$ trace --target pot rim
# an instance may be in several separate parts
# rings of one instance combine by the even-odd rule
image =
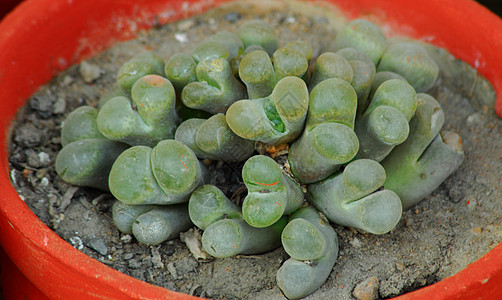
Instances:
[[[162,24],[197,14],[229,0],[191,1],[158,0],[116,1],[88,0],[84,1],[60,0],[29,0],[22,3],[0,23],[0,99],[6,99],[10,105],[0,108],[0,201],[0,242],[9,256],[19,269],[49,297],[60,298],[53,290],[58,289],[72,296],[77,292],[97,297],[147,299],[199,299],[194,297],[160,288],[125,275],[106,266],[78,251],[58,236],[37,218],[20,198],[9,181],[8,144],[10,124],[15,117],[16,112],[33,92],[58,72],[108,47],[116,41],[132,38],[140,30],[150,28],[157,22]],[[387,0],[330,0],[350,18],[370,16],[388,24],[395,32],[426,41],[449,50],[454,56],[469,63],[492,83],[497,93],[495,108],[497,114],[502,117],[502,61],[497,50],[502,49],[502,20],[474,1],[468,0],[424,0],[418,5],[413,1]],[[502,243],[459,273],[432,285],[398,297],[395,299],[420,299],[425,296],[440,299],[462,299],[481,295],[494,298],[502,297],[502,291],[497,291],[497,283],[502,281]],[[68,278],[78,278],[77,282],[68,285]],[[30,272],[34,265],[37,272]],[[47,273],[54,277],[47,280]],[[26,258],[26,249],[31,256]]]

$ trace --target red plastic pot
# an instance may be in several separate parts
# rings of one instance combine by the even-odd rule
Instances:
[[[22,3],[0,23],[0,98],[2,102],[0,110],[0,242],[5,252],[0,252],[4,295],[9,299],[188,299],[192,297],[150,285],[118,272],[86,256],[62,240],[36,217],[19,197],[10,183],[7,146],[10,126],[16,112],[33,92],[59,71],[110,46],[113,42],[134,37],[137,31],[153,26],[154,22],[167,23],[199,13],[224,1],[220,0],[205,1],[135,0],[122,1],[88,0],[30,0]],[[438,46],[447,48],[455,56],[469,63],[491,81],[498,95],[495,107],[498,116],[502,113],[502,20],[475,2],[467,0],[432,0],[412,1],[390,0],[331,0],[350,17],[371,15],[390,25],[393,31],[428,41]],[[502,244],[498,244],[493,250],[458,274],[435,284],[399,297],[399,299],[502,299]]]

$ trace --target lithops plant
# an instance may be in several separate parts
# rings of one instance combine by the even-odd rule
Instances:
[[[278,144],[291,142],[301,134],[306,119],[309,99],[308,92],[305,82],[301,78],[289,76],[280,80],[274,88],[271,95],[264,98],[249,100],[240,100],[233,104],[228,110],[226,115],[226,119],[229,126],[237,135],[243,138],[273,144]]]
[[[187,203],[172,205],[132,205],[116,201],[112,208],[112,215],[115,226],[122,232],[128,234],[133,234],[137,241],[143,244],[152,245],[156,245],[168,240],[175,238],[182,232],[186,231],[193,226],[188,214]]]
[[[69,114],[62,128],[62,135],[61,140],[63,147],[56,157],[55,168],[58,175],[65,181],[71,184],[82,186],[89,186],[108,191],[108,176],[115,160],[129,146],[122,143],[108,140],[99,131],[96,123],[97,113],[97,109],[87,106],[83,106],[78,108]]]
[[[141,53],[125,63],[118,72],[117,87],[101,97],[100,108],[81,107],[69,115],[62,129],[62,149],[56,160],[56,171],[66,182],[109,190],[117,200],[112,209],[113,221],[121,232],[134,235],[139,243],[154,245],[173,238],[194,225],[203,231],[201,245],[207,253],[218,258],[244,254],[257,254],[273,250],[281,245],[290,257],[279,270],[276,277],[278,285],[286,297],[293,299],[305,297],[318,289],[329,276],[338,256],[338,240],[330,222],[379,235],[385,234],[396,228],[404,209],[410,208],[428,195],[459,166],[463,159],[460,137],[454,133],[440,131],[445,116],[437,100],[420,92],[429,88],[438,76],[438,66],[418,43],[389,41],[376,25],[364,20],[355,20],[340,29],[331,52],[322,53],[315,59],[312,47],[304,41],[292,41],[281,47],[275,29],[264,21],[254,20],[243,24],[236,32],[222,31],[209,36],[193,48],[192,53],[174,53],[165,63],[151,52]],[[241,186],[233,196],[230,190],[207,184],[221,165],[233,167],[242,177]]]
[[[439,68],[435,61],[431,58],[426,50],[417,43],[409,42],[396,42],[388,47],[388,48],[383,55],[377,69],[379,71],[389,71],[397,73],[402,76],[414,87],[417,92],[425,92],[430,88],[437,78],[439,73]]]
[[[158,204],[162,205],[186,202],[195,188],[203,183],[203,178],[206,172],[206,168],[197,158],[191,149],[175,140],[165,140],[158,143],[153,149],[147,146],[135,146],[128,149],[119,156],[113,165],[109,177],[109,185],[111,193],[119,200],[128,204]]]
[[[368,159],[360,159],[352,162],[347,165],[343,171],[317,183],[309,185],[307,194],[307,200],[323,213],[331,222],[342,225],[358,228],[374,234],[383,234],[388,232],[394,228],[400,220],[402,212],[402,205],[399,196],[393,191],[380,188],[385,185],[386,175],[384,168],[378,162]]]
[[[247,223],[254,227],[260,228],[270,226],[279,220],[284,214],[288,214],[299,208],[303,203],[304,198],[302,190],[298,184],[282,172],[281,168],[274,160],[269,157],[261,155],[256,155],[247,160],[243,167],[242,174],[243,180],[248,190],[248,194],[244,200],[242,207],[243,216]]]
[[[207,119],[202,119],[194,118],[184,121],[178,128],[175,135],[176,140],[186,145],[195,152],[198,158],[205,158],[215,160],[220,160],[228,162],[236,162],[243,161],[252,155],[254,148],[254,142],[244,139],[235,134],[228,126],[225,115],[220,114],[216,114]]]
[[[292,144],[288,158],[292,172],[303,184],[312,183],[320,180],[334,173],[344,164],[350,161],[356,155],[359,148],[359,141],[353,129],[355,120],[357,105],[357,96],[354,90],[348,82],[337,78],[333,78],[322,81],[310,93],[309,111],[305,128],[301,137]]]
[[[445,117],[440,105],[433,97],[427,94],[419,93],[417,110],[410,123],[410,135],[404,143],[396,147],[382,163],[387,173],[385,187],[395,191],[401,199],[404,209],[408,209],[422,200],[434,190],[450,175],[459,167],[464,158],[461,139],[456,133],[446,131],[440,132]]]
[[[367,158],[379,161],[383,160],[392,150],[395,146],[404,142],[408,136],[409,132],[409,122],[415,112],[417,105],[417,98],[415,90],[405,81],[398,79],[391,79],[382,83],[376,91],[369,105],[362,115],[356,123],[355,131],[359,139],[360,147],[356,158]]]
[[[164,77],[157,75],[145,75],[137,80],[133,85],[131,89],[131,100],[123,96],[118,96],[107,101],[101,108],[98,115],[97,120],[98,127],[101,133],[109,139],[123,142],[133,146],[140,145],[154,146],[159,141],[173,137],[178,120],[175,108],[175,91],[170,81]]]
[[[271,57],[264,51],[260,50],[253,51],[247,54],[241,59],[238,70],[240,79],[245,83],[248,93],[249,99],[263,98],[269,96],[272,92],[278,81],[285,77],[292,76],[301,77],[305,75],[309,65],[309,61],[312,57],[312,47],[307,42],[301,41],[296,41],[288,44],[284,47],[277,49]]]
[[[290,216],[289,222],[282,232],[281,238],[283,246],[285,250],[291,258],[286,261],[277,272],[276,279],[278,285],[287,298],[292,299],[297,299],[302,298],[316,291],[327,279],[337,259],[338,253],[338,239],[336,233],[326,219],[321,216],[317,210],[312,207],[305,207],[300,209]]]

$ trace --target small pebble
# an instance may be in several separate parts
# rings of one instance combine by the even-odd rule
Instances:
[[[127,244],[131,242],[132,240],[132,236],[128,234],[125,235],[120,238],[120,239],[122,242]]]
[[[108,249],[107,246],[102,238],[98,238],[100,239],[94,239],[90,241],[89,246],[93,249],[97,251],[99,253],[103,255],[105,255],[108,253]]]
[[[102,71],[100,67],[96,65],[88,63],[89,62],[83,61],[82,61],[80,65],[80,73],[85,83],[90,83],[97,79],[101,76]]]
[[[134,256],[134,254],[132,253],[126,253],[123,258],[125,260],[129,260],[133,258]]]
[[[224,17],[225,20],[231,23],[234,23],[238,21],[242,16],[237,12],[233,12],[226,14]]]
[[[131,259],[130,261],[129,259],[128,265],[130,268],[137,269],[141,267],[141,263],[137,260],[135,259]]]
[[[196,22],[192,19],[188,19],[179,22],[177,27],[179,31],[185,31],[191,28],[195,23]]]
[[[355,288],[353,292],[353,296],[360,300],[374,300],[378,298],[378,291],[379,283],[377,277],[373,276],[372,276],[359,283]]]
[[[361,243],[359,239],[356,237],[350,242],[351,244],[351,245],[355,247],[356,248],[357,248],[361,247]]]
[[[39,130],[29,123],[28,124],[22,125],[16,129],[15,138],[14,138],[17,143],[22,146],[27,148],[31,148],[40,145],[42,141],[42,137],[43,133]]]
[[[174,265],[174,263],[170,262],[172,263],[168,263],[167,268],[168,270],[171,274],[173,278],[173,279],[177,279],[178,275],[177,276],[177,271]]]
[[[52,109],[54,114],[61,114],[65,112],[66,106],[66,102],[64,98],[61,97],[56,100],[56,101],[53,105],[53,109]]]
[[[177,32],[179,33],[175,33],[174,37],[177,41],[181,43],[185,43],[188,42],[188,38],[187,33],[181,33]]]
[[[73,247],[79,250],[82,250],[84,246],[83,247],[83,243],[80,237],[76,236],[69,238],[69,240]]]
[[[406,267],[403,263],[399,262],[396,262],[395,265],[397,270],[402,272],[403,271],[407,268]]]

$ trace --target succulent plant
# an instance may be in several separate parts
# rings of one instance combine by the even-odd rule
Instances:
[[[309,185],[306,196],[308,201],[312,204],[328,218],[331,222],[345,226],[358,228],[374,234],[383,234],[388,232],[394,228],[400,220],[402,212],[402,205],[399,196],[391,190],[385,189],[381,189],[386,179],[386,174],[384,169],[378,162],[368,159],[355,160],[348,164],[342,172],[335,174],[320,182]]]
[[[109,139],[123,142],[133,146],[138,145],[144,145],[153,146],[160,141],[166,139],[173,138],[178,119],[175,109],[175,92],[174,88],[168,79],[158,75],[145,75],[137,80],[133,85],[131,89],[131,93],[132,103],[128,98],[121,96],[116,97],[109,100],[101,107],[97,119],[98,127],[101,133]]]
[[[119,156],[113,165],[109,175],[109,185],[111,193],[119,200],[128,204],[173,204],[187,202],[191,193],[195,188],[203,183],[203,178],[206,171],[204,166],[197,158],[191,149],[175,140],[165,140],[158,143],[153,149],[146,146],[135,146],[128,149]]]
[[[253,51],[245,55],[241,60],[239,66],[239,77],[245,83],[248,93],[249,99],[255,99],[267,97],[271,94],[278,81],[285,77],[292,76],[301,77],[306,74],[313,51],[311,46],[307,42],[301,41],[296,41],[288,44],[284,47],[277,49],[271,57],[263,50],[259,50]]]
[[[120,231],[127,234],[133,234],[136,239],[142,244],[153,245],[159,244],[163,242],[177,237],[180,232],[184,232],[193,226],[188,215],[187,203],[168,205],[132,205],[116,201],[112,208],[112,212],[113,222]]]
[[[215,160],[220,160],[228,162],[236,162],[243,161],[252,155],[254,148],[254,144],[251,140],[246,140],[236,135],[228,126],[225,115],[217,114],[206,120],[197,118],[189,119],[182,123],[178,128],[175,135],[176,140],[186,145],[194,151],[198,158],[205,158]]]
[[[351,85],[346,81],[336,78],[331,78],[321,82],[311,91],[309,107],[306,125],[302,136],[292,144],[288,158],[292,172],[303,184],[312,183],[320,180],[334,173],[344,164],[350,161],[356,155],[359,148],[359,142],[353,129],[354,125],[357,106],[357,96]]]
[[[356,19],[341,28],[334,41],[336,50],[347,48],[353,48],[363,52],[372,60],[374,65],[378,64],[387,47],[387,40],[381,29],[376,25],[364,19]]]
[[[126,93],[130,92],[133,85],[138,79],[146,75],[154,74],[164,76],[164,61],[153,53],[148,51],[137,54],[128,61],[123,64],[120,68],[117,75],[117,83]]]
[[[434,190],[450,175],[459,167],[464,158],[461,140],[457,133],[449,132],[439,132],[444,122],[444,114],[438,102],[431,96],[427,94],[419,93],[417,110],[410,123],[410,135],[404,143],[396,147],[382,163],[387,173],[387,178],[385,182],[385,187],[395,191],[401,199],[404,209],[408,209],[422,200]]]
[[[66,182],[76,185],[92,187],[108,191],[108,178],[112,165],[115,160],[128,146],[124,144],[106,139],[99,131],[96,123],[97,113],[97,109],[87,106],[83,106],[78,108],[69,114],[62,127],[62,135],[61,140],[63,147],[56,157],[55,168],[58,175]]]
[[[402,76],[414,87],[417,92],[424,92],[429,89],[438,77],[439,68],[435,61],[431,58],[426,50],[416,43],[408,42],[398,42],[389,46],[385,52],[378,66],[378,71],[389,71],[397,73]]]
[[[251,226],[245,221],[241,219],[223,219],[211,224],[203,233],[202,238],[202,245],[205,251],[212,256],[219,258],[234,256],[238,254],[258,254],[268,252],[277,248],[281,245],[280,237],[283,229],[287,222],[287,217],[282,217],[273,224],[267,227],[258,228]]]
[[[223,219],[242,219],[242,215],[237,205],[230,201],[220,189],[213,185],[201,185],[192,193],[188,203],[189,216],[193,223],[202,230],[206,230],[211,224]]]
[[[285,77],[278,82],[271,95],[264,98],[251,100],[240,100],[233,104],[228,110],[226,114],[226,119],[229,127],[239,136],[246,139],[258,141],[271,144],[278,144],[290,142],[299,136],[303,128],[307,112],[309,98],[307,88],[305,82],[301,79],[297,77]]]
[[[408,136],[409,132],[409,121],[414,114],[417,106],[417,97],[414,89],[405,81],[398,79],[391,79],[382,83],[376,91],[369,105],[357,122],[356,121],[355,131],[359,139],[360,147],[356,158],[368,158],[380,161],[386,157],[392,150],[395,146],[404,142]]]
[[[226,58],[215,58],[213,59],[206,59],[199,62],[196,67],[196,72],[197,80],[186,85],[183,89],[181,95],[181,101],[187,106],[191,108],[203,110],[212,113],[224,113],[231,104],[240,99],[245,98],[246,92],[244,86],[233,75],[230,64]]]
[[[327,279],[336,261],[338,254],[338,239],[336,233],[326,220],[322,218],[317,210],[311,207],[305,207],[300,209],[290,216],[289,222],[284,229],[281,236],[282,244],[285,250],[291,257],[280,268],[276,276],[277,284],[288,299],[297,299],[302,298],[316,291]]]
[[[252,20],[243,24],[238,28],[236,32],[239,37],[242,41],[245,48],[255,45],[261,46],[270,56],[278,49],[279,45],[279,40],[277,35],[273,27],[269,24],[261,20]]]
[[[227,257],[239,254],[256,254],[270,251],[282,245],[290,257],[279,270],[276,277],[278,286],[289,299],[298,299],[313,293],[328,277],[338,256],[338,237],[329,222],[357,228],[373,234],[385,234],[397,226],[404,209],[410,208],[428,195],[460,165],[463,159],[460,137],[454,133],[440,131],[444,121],[444,114],[438,102],[429,95],[419,93],[431,87],[438,75],[438,66],[418,43],[389,41],[375,24],[359,19],[341,28],[334,42],[334,52],[321,53],[311,66],[314,50],[304,41],[291,42],[280,48],[278,37],[273,27],[260,20],[245,22],[236,32],[222,31],[209,36],[196,46],[190,54],[175,53],[165,63],[151,52],[140,53],[124,64],[118,72],[116,88],[101,96],[99,108],[80,107],[69,115],[62,128],[62,148],[56,160],[56,171],[66,182],[109,190],[118,200],[112,208],[113,220],[120,232],[134,235],[140,243],[154,245],[173,238],[194,225],[203,230],[202,245],[206,252],[215,257]],[[216,185],[204,185],[209,174],[205,164],[218,167],[225,162],[240,170],[247,193],[241,205],[231,201]]]
[[[261,155],[256,155],[247,160],[243,167],[242,174],[243,180],[248,190],[248,194],[244,200],[242,207],[243,216],[247,223],[252,226],[261,228],[270,226],[279,220],[284,214],[288,214],[299,208],[303,203],[304,196],[300,186],[294,181],[282,172],[281,168],[272,158]]]

